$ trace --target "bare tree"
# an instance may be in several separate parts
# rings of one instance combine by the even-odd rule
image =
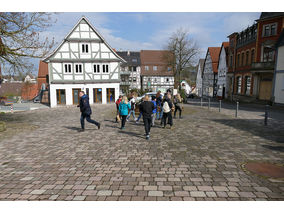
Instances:
[[[10,73],[24,73],[24,72],[32,69],[33,65],[30,59],[33,58],[41,58],[47,55],[54,45],[54,38],[50,39],[42,37],[40,33],[47,29],[54,21],[51,17],[52,13],[41,13],[35,12],[31,13],[15,12],[0,12],[0,38],[2,41],[2,45],[0,41],[0,62]]]
[[[175,88],[179,88],[180,90],[180,84],[182,72],[184,72],[185,68],[191,66],[194,62],[200,51],[196,43],[193,39],[189,38],[189,34],[187,30],[181,28],[172,34],[168,41],[166,49],[170,51],[173,54],[166,54],[164,58],[169,66],[172,67],[175,79]]]

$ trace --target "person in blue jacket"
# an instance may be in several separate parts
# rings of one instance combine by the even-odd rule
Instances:
[[[126,118],[128,115],[128,113],[131,108],[131,106],[126,96],[123,96],[123,98],[119,105],[119,114],[120,114],[122,118],[121,125],[121,129],[124,129],[125,128]]]
[[[96,120],[92,120],[90,116],[91,116],[92,112],[91,108],[89,104],[89,98],[85,93],[84,91],[80,91],[79,95],[80,97],[80,99],[78,107],[80,107],[81,116],[80,120],[81,124],[81,131],[84,131],[85,127],[84,123],[85,117],[87,121],[95,125],[100,129],[100,123],[95,121]]]

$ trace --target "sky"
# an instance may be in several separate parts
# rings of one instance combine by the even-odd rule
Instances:
[[[75,13],[69,12],[55,13],[52,18],[57,21],[49,28],[40,35],[43,37],[54,38],[57,43],[56,48],[82,16],[86,16],[91,23],[100,33],[110,45],[113,49],[125,51],[127,50],[136,51],[151,49],[165,49],[168,39],[177,29],[182,28],[188,31],[190,38],[197,42],[197,44],[200,49],[200,58],[204,58],[208,47],[221,46],[223,41],[228,41],[227,36],[234,32],[238,32],[253,24],[255,20],[259,18],[261,12],[240,12],[236,13],[226,12],[169,12],[105,12],[85,13],[79,12]],[[39,59],[33,59],[35,67],[34,74],[37,74]]]

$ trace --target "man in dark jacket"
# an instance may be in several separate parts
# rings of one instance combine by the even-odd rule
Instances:
[[[81,114],[80,123],[81,121],[81,126],[82,130],[80,131],[84,131],[84,123],[85,117],[87,121],[96,125],[96,127],[97,125],[99,130],[100,128],[100,123],[99,123],[94,120],[92,120],[90,116],[91,116],[92,112],[91,108],[89,104],[89,97],[83,92],[85,91],[80,91],[79,95],[80,97],[80,102],[78,106],[79,107],[80,107]]]
[[[164,112],[163,111],[163,116],[161,124],[163,123],[164,124],[163,128],[165,128],[167,123],[166,121],[168,117],[168,124],[170,124],[170,129],[173,126],[172,111],[174,107],[173,108],[173,104],[171,100],[171,95],[172,94],[168,93],[164,95],[166,96],[165,97],[162,103],[163,110]]]
[[[149,100],[149,96],[147,94],[144,98],[144,102],[141,103],[139,107],[140,108],[140,112],[142,112],[146,135],[146,140],[149,140],[150,136],[150,132],[152,119],[152,116],[154,108],[155,108],[153,103]]]

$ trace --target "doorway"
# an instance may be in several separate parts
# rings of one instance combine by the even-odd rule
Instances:
[[[94,99],[94,103],[102,103],[102,88],[94,88],[93,91]]]
[[[56,90],[57,104],[60,105],[65,105],[66,103],[66,96],[65,89],[58,89]]]
[[[72,89],[73,103],[73,105],[79,104],[79,98],[80,100],[79,94],[81,90],[82,89]]]
[[[115,89],[113,88],[107,88],[107,102],[110,103],[115,102]]]

